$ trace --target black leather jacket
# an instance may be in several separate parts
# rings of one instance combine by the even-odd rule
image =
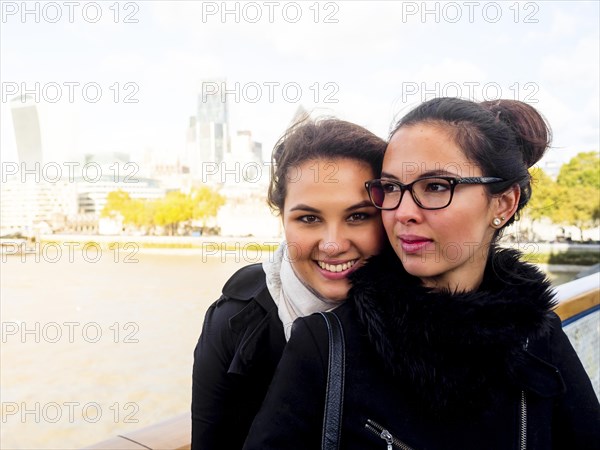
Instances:
[[[557,450],[562,449],[597,450],[600,439],[600,406],[587,375],[552,309],[553,299],[551,287],[542,274],[533,267],[518,261],[518,254],[503,250],[488,266],[481,288],[471,292],[430,291],[405,272],[396,255],[376,257],[354,274],[348,300],[334,311],[343,325],[346,345],[345,384],[340,448],[347,450],[383,449],[476,450]],[[323,320],[318,314],[297,319],[265,401],[250,430],[244,450],[303,450],[320,448],[329,351],[328,334]]]
[[[265,275],[261,264],[253,264],[238,270],[227,282],[223,288],[221,297],[207,309],[202,331],[194,353],[192,401],[192,450],[216,450],[241,449],[249,428],[263,400],[286,343],[282,324],[278,316],[276,307],[266,287]]]

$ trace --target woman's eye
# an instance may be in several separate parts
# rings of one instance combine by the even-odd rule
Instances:
[[[317,217],[313,215],[306,215],[298,218],[299,221],[309,224],[315,223],[319,221],[318,217]]]
[[[400,187],[395,184],[391,183],[387,183],[383,182],[381,185],[382,189],[385,193],[390,193],[401,190],[400,189]]]
[[[367,220],[370,216],[371,218],[370,214],[359,212],[361,213],[354,213],[349,216],[348,221],[352,222],[361,221]]]
[[[428,183],[426,187],[426,192],[445,192],[448,188],[447,184],[441,183],[431,182],[433,183]]]

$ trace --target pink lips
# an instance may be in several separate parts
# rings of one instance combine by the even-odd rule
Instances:
[[[413,235],[400,235],[398,237],[403,251],[407,253],[416,253],[420,251],[432,242],[434,242],[430,239],[425,237]]]
[[[317,267],[322,276],[327,279],[332,280],[336,280],[345,279],[352,272],[358,268],[357,264],[358,260],[348,260],[351,261],[355,261],[347,269],[337,272],[333,272],[324,268],[320,267],[317,262]],[[342,264],[345,262],[337,261],[324,261],[324,263],[330,265],[335,265]],[[344,261],[347,263],[349,261]]]

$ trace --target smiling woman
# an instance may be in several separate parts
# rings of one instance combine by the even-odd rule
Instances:
[[[281,215],[286,239],[268,262],[245,267],[236,272],[224,286],[222,296],[207,310],[202,332],[195,351],[192,400],[192,449],[241,449],[249,428],[263,400],[296,318],[336,308],[346,298],[350,285],[347,277],[360,267],[369,257],[378,253],[385,238],[379,212],[370,202],[363,184],[380,172],[386,142],[361,127],[335,118],[316,121],[304,121],[290,128],[276,145],[273,154],[273,170],[268,195],[270,206]]]
[[[286,200],[282,217],[286,236],[290,261],[295,273],[320,296],[332,301],[340,301],[346,298],[349,287],[348,275],[361,266],[369,256],[377,253],[381,244],[381,226],[379,213],[374,209],[363,186],[373,172],[369,164],[354,160],[337,158],[333,160],[320,159],[307,161],[298,167],[299,178],[288,185]],[[331,176],[322,176],[331,169]]]
[[[521,260],[517,251],[497,248],[497,240],[506,225],[512,223],[531,196],[529,167],[536,163],[549,145],[550,132],[544,119],[532,106],[513,100],[477,103],[456,98],[437,98],[419,105],[397,123],[386,150],[380,177],[365,183],[374,206],[382,210],[382,221],[391,245],[350,276],[352,287],[344,304],[331,312],[343,327],[345,379],[334,383],[329,363],[336,356],[328,328],[319,315],[298,318],[262,407],[251,427],[243,450],[315,449],[335,441],[339,445],[321,448],[365,449],[380,448],[465,450],[546,449],[572,448],[595,450],[599,441],[600,406],[587,374],[554,312],[555,295],[544,273]],[[338,393],[344,412],[336,417],[337,435],[326,435],[325,395],[341,384],[346,391]]]

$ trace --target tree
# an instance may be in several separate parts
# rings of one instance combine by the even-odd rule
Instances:
[[[546,217],[553,217],[557,209],[559,209],[563,200],[559,194],[559,187],[555,181],[541,169],[537,168],[533,168],[529,170],[532,177],[532,195],[524,211],[533,221]]]
[[[157,201],[154,216],[155,224],[165,227],[169,235],[174,235],[180,223],[191,219],[193,215],[193,205],[190,196],[178,191],[172,191],[167,193],[163,199]]]
[[[583,230],[592,226],[597,219],[594,217],[597,213],[597,200],[595,205],[593,200],[594,198],[598,199],[600,194],[599,190],[588,186],[584,186],[576,189],[571,187],[563,187],[560,188],[561,196],[565,203],[563,207],[557,209],[554,214],[553,218],[555,222],[576,226],[580,232],[580,240],[583,240]]]
[[[154,213],[156,205],[156,202],[151,200],[138,199],[134,199],[130,206],[130,210],[127,215],[130,219],[127,223],[139,228],[150,228],[154,226]]]
[[[101,212],[101,217],[113,217],[117,214],[120,214],[125,220],[125,214],[129,208],[132,200],[130,196],[127,192],[120,190],[109,192],[107,197],[107,201],[105,206]]]
[[[557,181],[561,203],[554,213],[553,218],[555,222],[576,226],[580,232],[580,237],[583,241],[583,230],[594,225],[599,220],[600,196],[600,158],[597,152],[586,152],[577,155],[561,167]]]
[[[206,221],[208,218],[216,216],[219,208],[224,205],[225,199],[222,195],[206,186],[201,187],[193,190],[190,195],[193,203],[193,219],[201,220],[204,226],[206,226]]]
[[[208,218],[216,216],[218,210],[225,202],[225,198],[215,191],[204,186],[187,194],[177,191],[168,192],[164,198],[155,200],[132,199],[128,193],[121,190],[110,192],[107,198],[107,203],[101,214],[104,217],[115,217],[117,214],[121,216],[125,225],[131,225],[137,228],[160,226],[164,227],[168,235],[175,235],[180,223],[195,219],[202,220],[204,225]]]
[[[124,225],[130,225],[137,228],[150,227],[153,225],[153,202],[141,199],[132,199],[128,193],[121,190],[109,192],[107,198],[107,202],[101,213],[101,217],[110,217],[114,218],[117,214],[121,216]]]
[[[561,167],[557,180],[558,184],[563,186],[572,187],[589,186],[600,190],[600,157],[597,151],[588,152],[580,153],[573,158]]]

